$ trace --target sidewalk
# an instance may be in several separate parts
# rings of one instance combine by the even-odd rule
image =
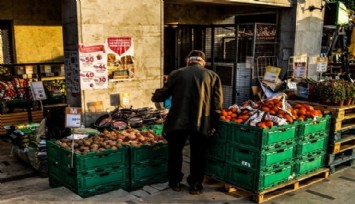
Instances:
[[[188,186],[186,182],[186,178],[188,174],[189,156],[188,150],[189,146],[187,145],[184,151],[184,160],[183,171],[185,175],[183,182],[186,186],[181,192],[175,192],[168,188],[166,183],[146,186],[139,190],[130,192],[122,190],[118,190],[87,198],[82,198],[64,187],[54,188],[50,188],[48,182],[48,178],[42,178],[38,176],[10,182],[0,183],[0,203],[25,203],[27,204],[36,203],[62,204],[67,203],[86,203],[90,204],[107,203],[126,203],[130,204],[139,203],[213,203],[226,204],[241,203],[243,204],[256,203],[250,200],[250,194],[240,191],[229,193],[225,191],[224,183],[211,180],[204,183],[204,189],[202,195],[190,195],[188,192]],[[319,204],[323,203],[336,204],[347,204],[354,203],[355,197],[355,167],[351,167],[330,176],[329,178],[305,188],[283,195],[265,203],[270,204],[270,203],[277,204],[281,203],[296,204],[302,203],[307,204]]]

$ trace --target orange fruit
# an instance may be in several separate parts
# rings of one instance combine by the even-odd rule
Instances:
[[[268,128],[264,122],[259,122],[258,125],[258,127],[265,129],[267,129]]]
[[[233,118],[237,118],[238,115],[234,113],[230,116]]]
[[[265,112],[269,112],[270,110],[270,108],[269,107],[264,105],[264,107],[263,105],[261,110]]]
[[[243,119],[235,119],[234,121],[235,123],[239,123],[239,124],[243,123]]]
[[[265,120],[264,122],[266,126],[271,127],[274,125],[273,121],[269,120]]]
[[[238,109],[237,108],[233,108],[231,109],[232,113],[237,113]]]
[[[225,120],[226,119],[225,116],[221,115],[220,118],[221,120]]]

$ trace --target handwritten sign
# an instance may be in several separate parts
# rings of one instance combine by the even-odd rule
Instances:
[[[317,63],[316,72],[323,73],[327,71],[328,62],[328,58],[326,57],[318,57],[317,59]]]
[[[80,77],[80,84],[81,90],[85,90],[106,89],[108,86],[108,71],[107,73],[105,46],[100,44],[98,45],[79,45],[79,55]]]
[[[31,82],[31,88],[33,96],[34,99],[37,100],[45,100],[47,99],[44,88],[43,83],[42,81],[38,82]]]
[[[65,110],[66,115],[66,119],[65,126],[68,128],[76,128],[81,127],[81,112],[82,112],[81,108],[75,107],[67,107]]]

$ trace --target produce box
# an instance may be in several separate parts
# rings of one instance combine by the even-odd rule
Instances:
[[[293,165],[286,166],[278,169],[272,169],[264,171],[252,171],[244,169],[236,165],[227,164],[226,182],[228,183],[244,189],[250,191],[257,193],[276,185],[287,181],[293,178],[294,173],[293,170]]]
[[[132,164],[130,167],[131,180],[130,181],[130,190],[135,190],[140,188],[146,185],[151,185],[151,184],[167,182],[168,178],[168,161],[166,160],[159,160],[155,159],[157,160],[151,160],[144,163],[136,164]]]
[[[224,120],[220,120],[218,125],[218,129],[216,133],[212,138],[212,139],[217,140],[220,142],[226,142],[227,140],[227,138],[230,133],[230,131],[231,123],[223,121]]]
[[[227,157],[226,162],[230,164],[238,166],[240,168],[255,171],[263,171],[264,169],[277,168],[293,164],[293,160],[296,154],[296,148],[293,142],[293,145],[286,146],[269,150],[270,151],[256,151],[248,146],[234,145],[227,145]]]
[[[315,171],[325,166],[325,151],[317,151],[298,157],[295,162],[295,171],[296,177],[298,177],[313,171]]]
[[[75,153],[63,148],[57,144],[56,144],[55,140],[47,141],[47,152],[48,158],[58,162],[58,164],[62,166],[63,169],[72,169],[73,172],[86,172],[92,170],[97,170],[101,169],[106,166],[117,166],[128,165],[128,152],[129,148],[124,146],[116,150],[107,149],[101,152],[90,152],[84,155]]]
[[[141,129],[151,129],[153,132],[154,133],[158,135],[162,135],[163,131],[163,123],[159,124],[154,124],[146,125]]]
[[[295,139],[297,135],[297,123],[286,125],[278,126],[274,126],[269,129],[263,129],[258,127],[241,124],[234,123],[230,123],[230,128],[228,141],[232,144],[238,145],[242,145],[247,146],[255,150],[261,150],[270,146],[284,146],[283,142],[287,142],[287,141]]]
[[[64,186],[80,196],[84,198],[118,189],[122,189],[129,190],[129,169],[127,166],[117,167],[110,167],[104,168],[100,170],[89,170],[84,173],[80,173],[72,172],[68,169],[64,170],[59,166],[55,167],[55,162],[49,160],[49,163],[51,171],[49,173],[49,182],[51,187],[55,187]]]
[[[326,149],[328,145],[328,137],[329,133],[324,131],[322,132],[320,132],[312,134],[307,137],[305,137],[297,142],[297,156],[301,156],[315,151],[326,151]]]
[[[206,161],[205,175],[211,178],[212,178],[223,181],[225,180],[226,168],[226,164],[225,160],[221,160],[209,157],[208,157]]]
[[[323,117],[321,117],[314,120],[315,119],[308,119],[304,121],[299,123],[298,138],[301,138],[299,139],[306,137],[310,134],[321,132],[325,132],[323,131],[329,132],[330,124],[330,120],[331,116],[330,115],[326,115]]]
[[[226,143],[224,142],[220,142],[217,140],[209,139],[206,145],[207,157],[214,158],[216,159],[225,161],[226,159]]]
[[[130,162],[133,166],[135,164],[144,163],[157,160],[167,160],[168,158],[168,144],[161,143],[157,143],[153,145],[145,145],[138,147],[132,147],[132,145],[129,149],[130,153]]]

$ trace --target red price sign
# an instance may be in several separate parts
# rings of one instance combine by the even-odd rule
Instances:
[[[93,78],[94,77],[94,73],[92,72],[88,72],[84,75],[88,78]]]
[[[107,77],[102,77],[104,76],[95,78],[95,82],[98,83],[105,83],[107,79],[105,78]]]

